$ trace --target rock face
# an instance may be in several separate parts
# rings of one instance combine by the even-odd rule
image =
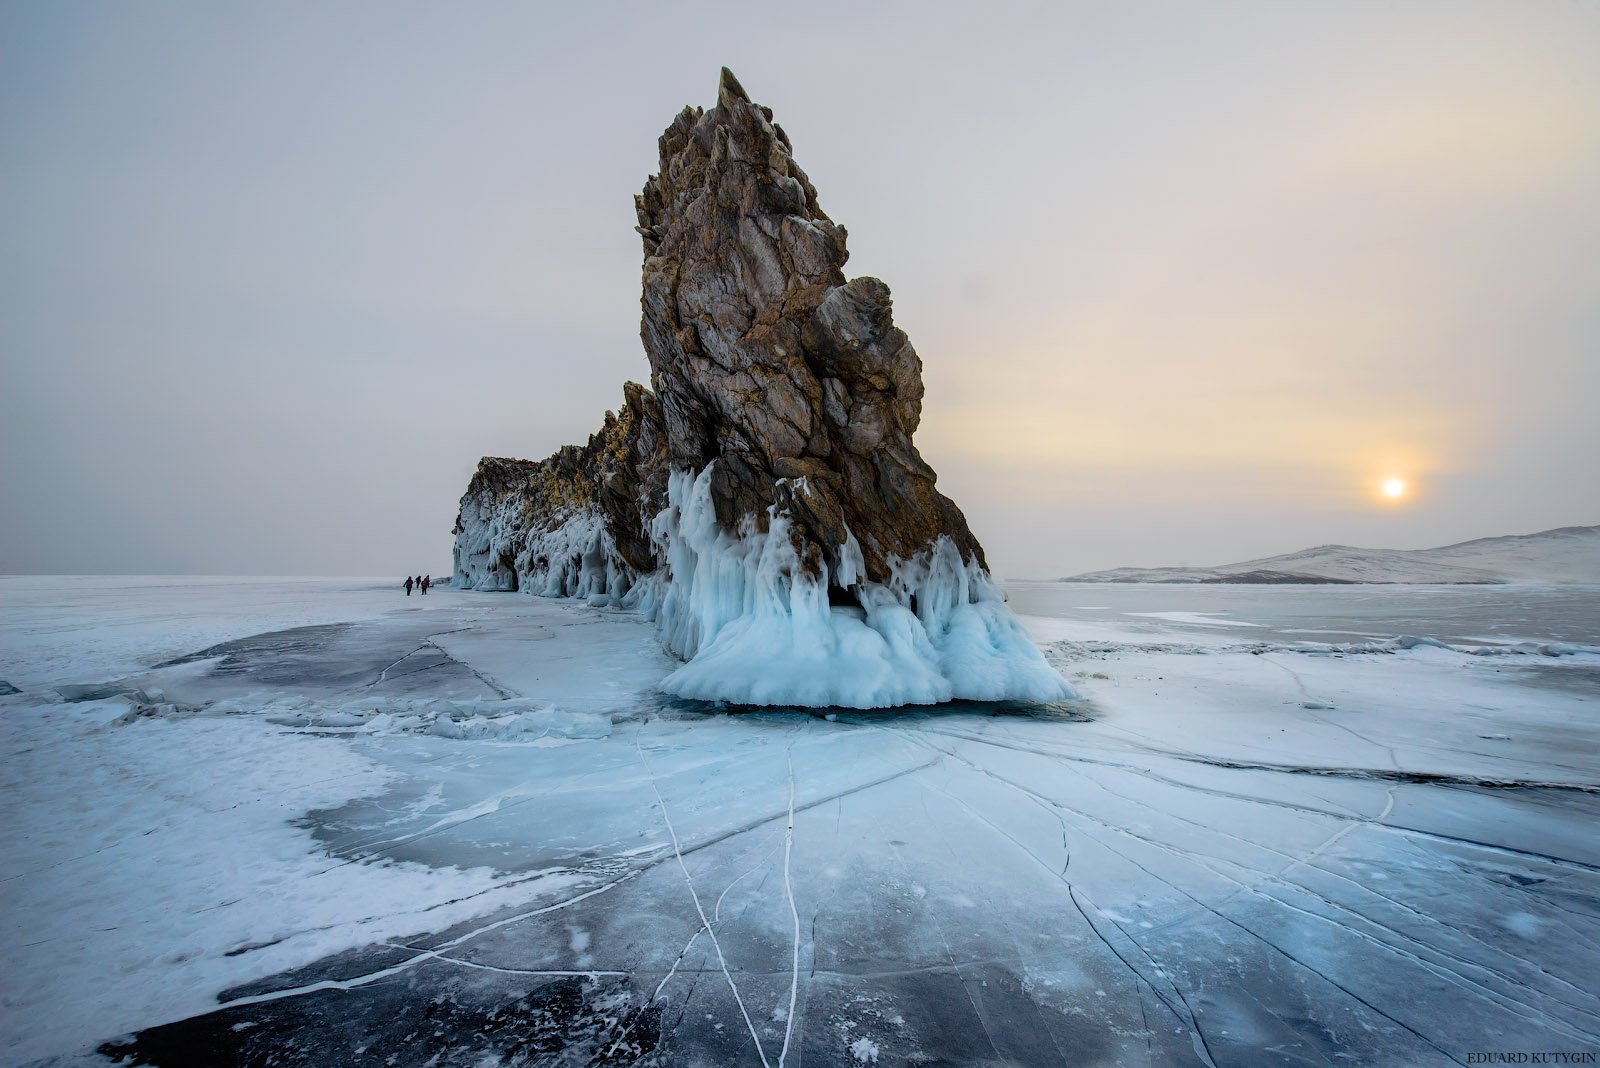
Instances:
[[[720,524],[732,530],[742,515],[761,515],[774,503],[788,508],[808,567],[824,560],[837,575],[840,549],[854,533],[868,580],[887,581],[890,557],[910,558],[946,535],[964,558],[984,558],[959,509],[935,489],[935,475],[911,443],[923,402],[920,360],[906,335],[893,324],[889,288],[875,277],[845,281],[846,233],[822,211],[810,180],[794,161],[788,139],[768,109],[753,104],[733,76],[724,69],[714,110],[684,109],[660,139],[660,170],[635,201],[644,248],[642,334],[667,431],[669,461],[674,468],[698,471],[717,459],[711,494]],[[807,492],[793,493],[783,479],[804,479]]]
[[[522,590],[548,596],[582,596],[597,602],[625,596],[640,574],[655,570],[655,554],[648,537],[649,523],[665,499],[665,448],[658,402],[645,388],[631,382],[624,385],[624,402],[617,413],[607,412],[602,427],[584,446],[565,446],[544,461],[483,457],[462,499],[454,532],[454,584],[459,587],[501,591]]]
[[[986,573],[981,546],[912,443],[923,396],[920,358],[892,318],[889,288],[876,278],[845,279],[846,232],[826,216],[783,131],[724,68],[714,109],[685,108],[660,138],[660,169],[635,200],[644,251],[641,331],[655,392],[628,383],[623,406],[583,448],[568,446],[542,462],[485,458],[468,488],[456,527],[456,585],[624,601],[660,622],[668,648],[689,662],[663,684],[673,693],[748,703],[873,706],[944,701],[954,697],[1055,699],[1069,692],[1021,631]]]

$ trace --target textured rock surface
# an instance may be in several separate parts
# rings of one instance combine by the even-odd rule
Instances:
[[[788,137],[724,69],[715,108],[682,111],[660,138],[660,169],[635,200],[644,251],[641,331],[654,393],[628,383],[624,407],[584,447],[565,447],[541,463],[485,458],[462,501],[456,532],[456,585],[588,598],[596,604],[624,600],[661,624],[667,647],[690,662],[662,684],[680,695],[761,704],[885,705],[1015,697],[1051,700],[1070,693],[1017,625],[987,574],[981,547],[912,444],[923,397],[920,358],[893,320],[888,286],[874,278],[845,279],[846,233],[823,213],[811,182],[792,158]]]
[[[521,590],[548,595],[623,596],[641,573],[652,572],[657,564],[648,537],[649,523],[659,506],[643,511],[650,501],[664,500],[666,474],[664,441],[658,404],[648,390],[631,381],[624,386],[624,403],[615,414],[607,411],[602,429],[583,446],[566,446],[542,462],[492,457],[482,459],[462,499],[455,529],[455,585],[484,590]]]
[[[748,515],[764,530],[768,508],[776,504],[791,514],[790,533],[805,567],[840,575],[840,552],[853,534],[867,580],[888,581],[890,558],[911,559],[945,535],[963,557],[984,564],[982,550],[959,509],[935,488],[935,475],[912,443],[922,403],[921,362],[908,338],[893,322],[889,288],[876,278],[845,279],[846,232],[828,218],[769,109],[752,103],[731,73],[723,70],[715,109],[684,108],[660,139],[660,174],[649,179],[635,204],[644,247],[642,339],[649,359],[655,396],[630,382],[623,412],[583,448],[568,446],[541,463],[486,457],[468,488],[456,529],[457,583],[482,589],[540,588],[545,568],[523,542],[581,518],[602,514],[620,564],[638,574],[656,567],[646,533],[650,517],[665,506],[666,466],[698,472],[716,459],[711,492],[718,519],[730,532]]]
[[[846,233],[823,212],[811,181],[794,161],[787,136],[724,69],[714,110],[684,109],[660,139],[660,174],[648,181],[636,205],[644,249],[642,334],[667,430],[671,466],[696,471],[717,460],[711,491],[719,520],[726,529],[776,503],[790,510],[803,561],[825,560],[836,575],[847,526],[859,543],[868,579],[887,581],[889,557],[909,559],[945,534],[965,558],[984,558],[959,509],[935,489],[935,475],[912,444],[922,402],[921,362],[906,335],[893,324],[889,288],[876,278],[845,279]],[[794,493],[778,480],[804,478],[810,492]]]

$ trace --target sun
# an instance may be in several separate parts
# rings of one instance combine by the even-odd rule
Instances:
[[[1404,479],[1396,477],[1391,477],[1383,480],[1380,486],[1380,491],[1383,497],[1392,501],[1396,501],[1406,496],[1408,491],[1408,486]]]

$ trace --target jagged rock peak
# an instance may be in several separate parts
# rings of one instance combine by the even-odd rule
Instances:
[[[731,70],[725,66],[721,68],[719,80],[718,93],[719,106],[732,107],[730,100],[750,104],[750,98]]]
[[[642,335],[667,431],[669,461],[674,468],[698,471],[716,460],[711,495],[720,524],[732,531],[745,514],[760,517],[775,503],[793,512],[792,532],[809,567],[824,562],[838,575],[840,550],[853,536],[860,545],[867,578],[886,582],[891,558],[909,559],[945,535],[964,557],[983,563],[982,550],[958,508],[935,489],[935,475],[912,444],[922,404],[921,361],[906,335],[894,324],[889,288],[876,278],[845,279],[847,232],[824,213],[811,180],[793,157],[789,139],[725,67],[714,110],[681,112],[660,139],[660,169],[635,201],[644,248]]]

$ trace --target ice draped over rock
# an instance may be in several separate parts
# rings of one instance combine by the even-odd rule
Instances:
[[[639,602],[659,622],[667,648],[688,662],[663,681],[662,689],[680,696],[755,705],[839,706],[864,708],[940,703],[954,699],[997,700],[1020,698],[1049,701],[1069,695],[1065,684],[1043,659],[975,558],[962,559],[952,540],[944,536],[910,561],[892,560],[889,582],[852,582],[856,604],[830,604],[838,576],[824,563],[815,575],[802,566],[790,511],[771,506],[764,531],[748,516],[730,533],[717,520],[713,496],[715,463],[694,477],[683,471],[671,476],[668,507],[655,520],[654,532],[666,565]]]
[[[660,138],[660,167],[635,202],[644,249],[641,335],[650,362],[653,393],[629,382],[623,406],[584,447],[568,446],[541,463],[487,457],[469,485],[456,526],[456,585],[628,603],[660,622],[667,648],[687,661],[663,686],[683,696],[756,704],[874,707],[965,698],[1055,700],[1071,693],[1030,642],[987,575],[982,548],[912,443],[923,396],[920,358],[892,318],[889,288],[877,278],[845,279],[846,232],[827,217],[784,132],[724,68],[714,109],[685,108]]]
[[[454,585],[483,590],[520,590],[546,596],[582,596],[598,604],[625,596],[639,574],[653,571],[657,563],[648,535],[650,522],[665,500],[665,454],[658,402],[645,388],[631,382],[624,385],[624,403],[615,414],[607,411],[602,428],[583,446],[566,446],[542,462],[492,457],[482,459],[461,501],[454,533]]]

